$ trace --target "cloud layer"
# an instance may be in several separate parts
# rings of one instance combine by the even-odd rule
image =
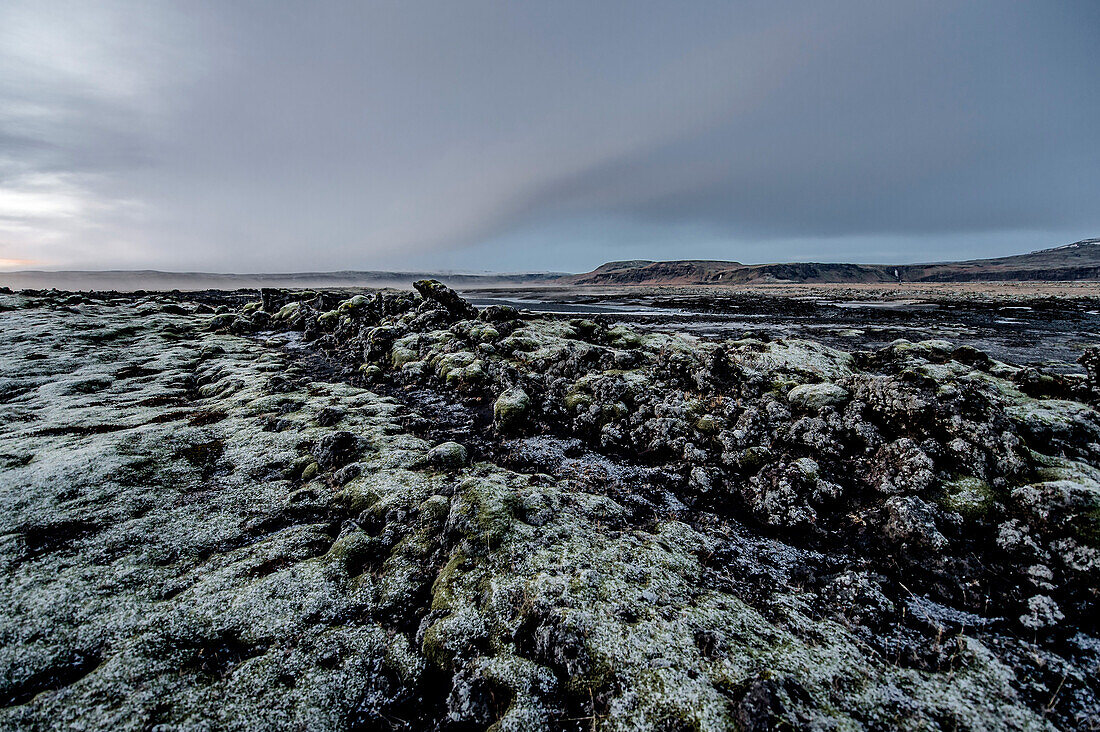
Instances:
[[[59,3],[38,1],[0,5],[0,258],[57,267],[146,267],[239,271],[431,266],[477,269],[584,269],[608,258],[708,256],[753,261],[797,258],[907,260],[994,254],[1100,233],[1100,6],[1090,2],[590,3],[189,3]]]

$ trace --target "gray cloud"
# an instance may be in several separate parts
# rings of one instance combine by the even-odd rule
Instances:
[[[872,258],[920,259],[913,246],[987,255],[992,241],[1059,243],[1058,237],[1100,230],[1100,77],[1094,55],[1100,36],[1100,7],[1092,3],[988,2],[696,3],[193,3],[183,6],[137,3],[7,3],[0,11],[0,258],[64,266],[146,266],[232,270],[291,270],[413,265],[574,269],[625,256],[720,256],[743,259]]]

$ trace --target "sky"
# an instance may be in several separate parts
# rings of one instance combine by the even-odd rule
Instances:
[[[702,258],[749,262],[806,261],[921,262],[1014,254],[1100,235],[1100,1],[933,0],[795,2],[558,0],[552,3],[451,0],[132,2],[0,0],[0,268],[271,272],[388,269],[586,271],[608,260]]]

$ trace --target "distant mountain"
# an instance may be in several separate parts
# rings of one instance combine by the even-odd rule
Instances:
[[[310,273],[275,273],[235,274],[192,272],[168,272],[152,270],[117,270],[113,271],[32,271],[0,272],[0,285],[18,289],[107,290],[131,291],[136,290],[153,290],[254,289],[262,287],[309,288],[344,287],[407,287],[415,280],[427,278],[439,279],[452,286],[462,288],[554,283],[566,274],[560,273],[517,273],[513,274],[481,273],[476,274],[379,271],[349,271]]]
[[[784,263],[748,265],[733,261],[695,260],[658,261],[636,260],[609,262],[586,274],[544,273],[516,273],[512,274],[373,271],[347,271],[318,273],[254,274],[145,271],[25,271],[0,273],[0,286],[22,288],[55,288],[67,290],[150,290],[255,289],[261,287],[311,288],[382,287],[407,287],[417,279],[436,278],[458,289],[551,285],[759,284],[780,282],[815,283],[936,282],[1036,280],[1100,280],[1100,239],[1087,239],[1063,246],[1002,258],[924,264],[892,265],[836,263]]]
[[[579,285],[610,284],[746,284],[776,282],[819,283],[864,283],[901,281],[934,282],[1036,280],[1063,281],[1100,279],[1100,239],[1087,239],[1070,244],[1020,255],[989,259],[924,264],[882,265],[835,263],[786,263],[747,265],[731,261],[693,260],[659,261],[636,260],[607,263],[590,272],[563,278],[563,282]]]

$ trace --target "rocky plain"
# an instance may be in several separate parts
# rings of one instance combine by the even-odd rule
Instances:
[[[534,312],[518,304],[472,300],[426,279],[407,290],[138,293],[0,292],[0,727],[5,729],[586,730],[1076,730],[1100,727],[1100,339],[1090,340],[1097,296],[1086,287],[1062,330],[1043,331],[1057,362],[1053,368],[969,337],[965,322],[958,337],[854,338],[847,323],[827,333],[796,325],[817,319],[796,308],[781,325],[698,330],[683,316],[636,322],[626,311]],[[979,304],[1012,329],[1012,309],[1041,310],[1050,298],[1022,303],[985,292]],[[939,336],[919,318],[960,319],[916,310],[875,310],[930,336]],[[754,295],[738,307],[790,308]],[[659,304],[683,310],[692,293]]]

